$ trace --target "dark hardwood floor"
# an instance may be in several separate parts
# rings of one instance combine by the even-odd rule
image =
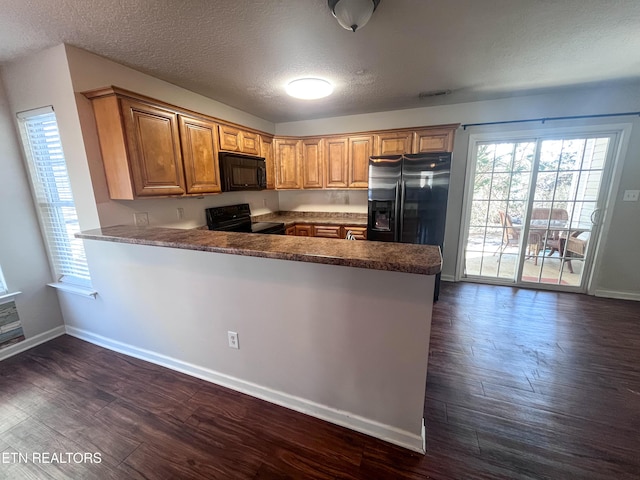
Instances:
[[[425,408],[428,454],[421,456],[355,432],[66,336],[64,336],[0,363],[0,478],[21,479],[199,478],[242,479],[560,479],[640,479],[640,303],[601,299],[586,296],[471,284],[444,284],[434,311]],[[41,463],[10,461],[12,454],[35,452],[100,452],[101,463]]]

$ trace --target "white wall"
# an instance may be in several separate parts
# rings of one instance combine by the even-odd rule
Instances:
[[[24,164],[15,126],[15,117],[11,112],[7,102],[1,76],[0,78],[0,177],[2,184],[0,191],[0,222],[2,226],[0,236],[0,263],[10,292],[20,291],[23,293],[15,299],[18,312],[26,339],[63,325],[63,320],[55,290],[45,285],[53,280],[43,242]]]
[[[66,59],[66,54],[63,44],[26,57],[22,60],[6,64],[3,68],[3,72],[7,94],[12,113],[52,105],[55,111],[81,229],[85,230],[99,227],[96,204],[89,172],[89,168],[83,142],[77,110],[75,106],[74,95]]]
[[[177,86],[78,48],[68,45],[63,45],[66,51],[69,68],[73,86],[75,92],[81,92],[113,85],[188,109],[269,133],[274,133],[276,127],[273,123],[206,97]]]
[[[640,102],[640,91],[638,83],[607,88],[598,88],[567,90],[560,93],[507,98],[494,100],[374,113],[276,124],[276,135],[319,135],[372,130],[460,123],[475,123],[571,115],[584,115],[637,110]],[[519,128],[511,126],[506,128]]]
[[[640,111],[640,84],[563,91],[559,93],[440,106],[277,124],[276,135],[319,135],[382,129],[457,123],[478,123],[560,116],[587,115]],[[637,116],[609,119],[598,119],[582,122],[547,122],[544,126],[548,128],[561,125],[629,123],[633,126],[626,156],[621,159],[622,177],[619,194],[607,215],[612,219],[606,243],[600,245],[601,252],[600,267],[595,273],[593,288],[606,293],[640,296],[640,258],[637,254],[637,240],[640,236],[640,203],[622,203],[622,192],[626,189],[640,189],[640,122]],[[470,133],[516,131],[537,126],[526,124],[513,124],[490,127],[471,127],[465,131],[461,128],[457,130],[455,139],[443,260],[443,276],[454,276],[457,259],[467,157]]]
[[[300,211],[333,212],[367,213],[367,191],[331,190],[303,190],[299,191],[278,191],[280,211]]]
[[[393,428],[404,432],[394,440],[407,436],[420,443],[431,315],[431,295],[424,292],[433,291],[433,277],[420,275],[157,247],[114,243],[91,240],[85,242],[88,257],[92,266],[93,284],[100,294],[96,300],[80,306],[69,297],[61,299],[66,322],[74,334],[153,360],[247,391],[252,394],[360,429],[372,434],[393,436]],[[227,346],[227,330],[239,333],[239,351]]]
[[[640,119],[635,118],[633,122],[633,131],[629,141],[628,152],[622,169],[620,183],[616,201],[612,214],[611,225],[606,234],[607,239],[603,249],[597,286],[602,291],[595,293],[607,296],[613,292],[630,292],[630,298],[638,299],[640,295],[640,256],[637,251],[640,237],[640,202],[623,202],[622,197],[625,190],[640,190]],[[636,104],[636,111],[640,109]]]

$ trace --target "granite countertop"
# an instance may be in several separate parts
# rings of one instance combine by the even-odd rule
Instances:
[[[223,232],[195,229],[180,229],[153,227],[114,226],[82,232],[76,235],[79,238],[95,240],[175,248],[278,259],[336,265],[428,275],[435,275],[441,271],[441,254],[438,246],[334,239],[277,235]]]
[[[287,227],[297,224],[343,225],[344,226],[358,226],[367,227],[367,214],[355,213],[329,212],[309,212],[287,211],[281,211],[281,212],[259,215],[251,217],[253,222],[282,222]]]

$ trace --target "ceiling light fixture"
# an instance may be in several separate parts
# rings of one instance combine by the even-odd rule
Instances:
[[[303,99],[317,99],[325,97],[329,95],[333,92],[333,86],[328,81],[318,78],[304,78],[290,81],[286,88],[288,94],[293,97]]]
[[[332,13],[342,27],[346,29],[354,32],[358,29],[364,27],[371,17],[381,0],[328,0],[329,7]]]

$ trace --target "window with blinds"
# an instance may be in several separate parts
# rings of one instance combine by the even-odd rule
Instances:
[[[25,148],[32,186],[43,234],[45,238],[52,267],[58,281],[72,283],[82,286],[90,286],[91,282],[82,240],[74,236],[80,229],[55,115],[51,106],[18,114],[22,137]]]

